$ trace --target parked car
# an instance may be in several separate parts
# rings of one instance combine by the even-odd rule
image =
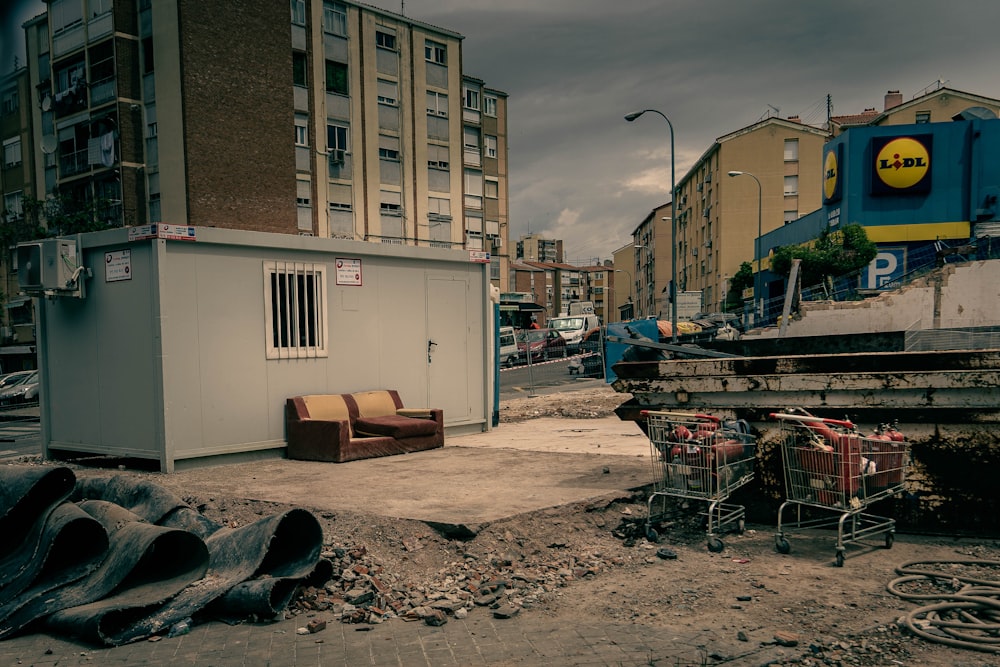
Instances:
[[[28,373],[16,381],[0,389],[0,405],[7,406],[28,403],[33,403],[38,400],[39,382],[38,370],[26,372]]]
[[[529,348],[532,363],[552,358],[566,358],[566,341],[556,329],[530,329],[521,332],[518,337],[519,360],[526,362]]]
[[[0,390],[14,385],[22,381],[36,371],[28,370],[24,371],[16,371],[0,376]]]

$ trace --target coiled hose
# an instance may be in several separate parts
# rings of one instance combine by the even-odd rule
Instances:
[[[913,601],[939,600],[910,611],[904,618],[905,625],[912,633],[926,640],[954,647],[1000,654],[1000,578],[986,579],[947,572],[944,567],[969,566],[985,569],[1000,568],[1000,561],[971,559],[966,560],[918,561],[907,562],[895,569],[900,576],[889,582],[887,589],[896,596]],[[934,586],[937,590],[931,593],[906,592],[900,589],[904,584],[914,588],[914,583]],[[947,586],[953,590],[943,590]]]

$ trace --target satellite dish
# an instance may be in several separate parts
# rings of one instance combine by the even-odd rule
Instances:
[[[41,103],[41,107],[43,111],[49,111],[52,106],[52,98],[47,94],[43,99]]]
[[[49,134],[43,136],[40,143],[40,147],[43,153],[48,154],[54,153],[58,145],[56,137],[53,135]]]

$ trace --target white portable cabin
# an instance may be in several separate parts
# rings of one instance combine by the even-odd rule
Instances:
[[[489,266],[482,253],[187,226],[153,225],[48,240],[18,247],[19,271],[37,302],[39,364],[41,372],[41,436],[46,459],[78,454],[155,460],[163,472],[206,463],[285,455],[284,404],[289,396],[396,388],[406,406],[443,408],[447,435],[489,429],[492,310],[489,304]]]

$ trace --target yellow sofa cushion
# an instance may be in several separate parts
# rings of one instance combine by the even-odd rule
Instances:
[[[396,406],[392,396],[389,392],[385,391],[376,390],[353,393],[352,396],[358,405],[359,417],[376,417],[392,415],[396,415]]]
[[[319,395],[308,395],[302,396],[303,403],[308,411],[309,419],[324,421],[342,421],[347,422],[348,436],[351,437],[350,413],[346,402],[342,396],[334,394],[321,394]]]

